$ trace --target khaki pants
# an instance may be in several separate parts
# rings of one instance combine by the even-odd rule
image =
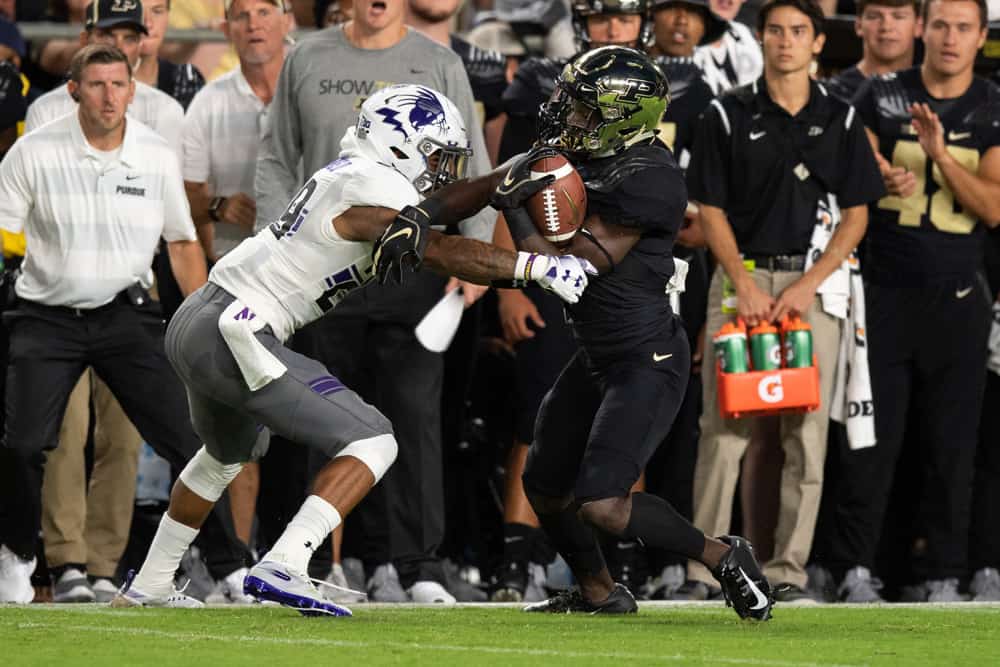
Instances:
[[[812,326],[813,346],[820,370],[821,405],[818,410],[805,414],[784,415],[780,419],[781,443],[785,456],[781,477],[779,514],[775,531],[773,558],[764,565],[764,574],[772,584],[788,583],[804,587],[807,580],[804,568],[810,552],[820,499],[826,450],[829,407],[839,347],[840,322],[823,312],[818,296],[803,319]],[[715,332],[733,316],[721,312],[724,271],[720,266],[713,276],[709,292],[703,379],[704,407],[700,423],[702,432],[694,476],[693,523],[709,536],[725,535],[730,529],[732,504],[742,458],[749,442],[752,419],[725,420],[719,416],[716,389],[716,357],[710,341]],[[765,292],[775,296],[801,276],[801,272],[775,272],[757,270],[752,274],[756,284]],[[716,586],[716,580],[704,565],[691,560],[688,569],[689,578]]]
[[[88,368],[82,375],[70,397],[60,432],[58,449],[48,452],[42,494],[42,527],[46,558],[51,567],[71,563],[86,564],[89,575],[112,578],[128,540],[134,504],[138,454],[142,439],[106,385]],[[88,432],[91,397],[95,410],[94,463],[88,491],[86,484],[84,451]]]

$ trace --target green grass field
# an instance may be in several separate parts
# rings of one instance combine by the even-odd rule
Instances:
[[[923,606],[778,608],[772,621],[762,624],[739,621],[732,611],[713,605],[687,606],[643,606],[639,615],[629,618],[527,615],[512,607],[432,608],[358,605],[351,619],[303,618],[293,611],[270,607],[191,610],[113,610],[106,607],[33,605],[0,608],[0,662],[6,665],[212,665],[317,665],[430,664],[495,665],[571,664],[576,665],[638,664],[811,666],[816,665],[995,665],[1000,663],[1000,606]]]

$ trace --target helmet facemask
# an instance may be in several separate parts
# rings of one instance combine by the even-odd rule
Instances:
[[[443,144],[432,138],[425,137],[417,144],[417,150],[425,162],[427,168],[412,181],[417,191],[423,193],[430,193],[448,184],[465,178],[469,160],[473,151],[469,148]]]

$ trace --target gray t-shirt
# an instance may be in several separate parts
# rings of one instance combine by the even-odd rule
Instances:
[[[470,177],[488,173],[490,167],[470,85],[460,58],[448,48],[410,29],[402,40],[391,48],[376,50],[357,48],[348,41],[341,26],[320,31],[302,40],[286,58],[272,103],[258,158],[255,182],[259,231],[280,216],[301,184],[299,174],[312,174],[336,158],[344,132],[356,123],[361,103],[379,89],[398,83],[414,83],[429,86],[450,98],[462,114],[474,154],[469,167]],[[496,217],[493,209],[487,208],[459,225],[464,236],[485,241],[491,240]]]

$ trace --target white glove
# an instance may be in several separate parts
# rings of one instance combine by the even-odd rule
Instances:
[[[598,275],[598,270],[588,260],[569,255],[554,256],[523,252],[519,252],[515,272],[515,280],[535,281],[543,288],[554,293],[569,304],[577,303],[588,284],[588,275]]]

